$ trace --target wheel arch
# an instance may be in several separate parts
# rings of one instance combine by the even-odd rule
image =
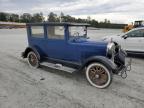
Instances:
[[[27,58],[28,53],[31,51],[35,52],[39,60],[41,59],[40,53],[37,51],[39,50],[33,47],[27,47],[23,53],[22,51],[22,56],[23,58]]]
[[[91,57],[85,60],[83,64],[82,65],[81,69],[85,68],[86,67],[90,64],[96,62],[100,63],[107,67],[109,69],[113,71],[117,70],[116,69],[116,66],[112,61],[105,57],[101,56],[95,56]]]

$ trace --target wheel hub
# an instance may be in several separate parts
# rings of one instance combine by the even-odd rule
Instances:
[[[89,74],[91,81],[97,85],[101,86],[102,85],[106,83],[108,79],[108,76],[104,68],[100,66],[94,66],[90,68],[89,73]]]
[[[35,66],[37,63],[37,59],[35,55],[34,54],[30,54],[29,57],[29,61],[32,66]]]
[[[100,77],[97,73],[95,76],[97,79],[100,78]]]

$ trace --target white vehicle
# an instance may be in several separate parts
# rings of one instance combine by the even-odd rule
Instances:
[[[144,54],[144,27],[139,27],[141,28],[136,28],[129,31],[121,35],[109,36],[103,38],[102,40],[107,41],[114,41],[120,44],[122,48],[128,52],[129,53]]]

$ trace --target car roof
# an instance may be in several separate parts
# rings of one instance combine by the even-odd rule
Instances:
[[[133,31],[138,30],[143,30],[144,28],[144,27],[136,27],[138,28],[134,28],[130,30],[127,32],[126,32],[123,34],[121,35],[124,35]]]
[[[90,24],[84,23],[78,23],[64,22],[43,22],[41,23],[28,23],[25,25],[36,25],[34,26],[42,25],[40,26],[45,25],[49,25],[62,26],[66,25],[69,26],[90,26]]]
[[[133,30],[137,30],[144,29],[144,27],[139,27],[132,29]]]

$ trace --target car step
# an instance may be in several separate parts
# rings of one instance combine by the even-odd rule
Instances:
[[[64,71],[70,73],[72,73],[76,71],[76,69],[74,68],[69,67],[65,66],[64,66],[61,64],[57,64],[46,62],[42,62],[41,65],[46,66],[50,68],[59,70]]]

